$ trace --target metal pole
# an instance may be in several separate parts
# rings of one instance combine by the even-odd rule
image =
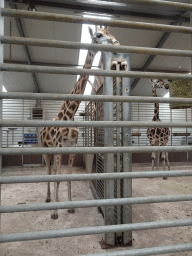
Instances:
[[[84,69],[72,68],[58,67],[50,66],[52,67],[42,66],[29,65],[9,64],[1,64],[0,67],[2,71],[17,72],[41,73],[58,74],[79,75],[86,75],[103,76],[124,77],[136,78],[134,77],[143,78],[157,78],[162,79],[164,78],[174,80],[172,79],[188,80],[192,80],[192,78],[191,74],[176,74],[170,73],[150,72],[128,71],[122,71],[102,70]]]
[[[156,103],[154,102],[161,103],[179,103],[192,104],[192,99],[190,98],[180,98],[172,97],[174,98],[154,97],[130,96],[124,96],[97,95],[85,95],[65,94],[60,94],[40,93],[39,94],[31,93],[3,92],[4,93],[0,93],[0,99],[20,99],[41,100],[63,100],[61,101],[68,100],[93,101],[99,101],[104,102],[102,101],[115,102],[129,102],[150,103]]]
[[[3,36],[4,34],[4,19],[1,14],[1,11],[0,14],[0,36]],[[3,50],[3,44],[0,43],[0,63],[3,63],[3,55],[4,57]],[[3,75],[1,70],[0,72],[0,92],[2,92],[3,82]],[[0,127],[0,148],[2,148],[2,127]],[[0,155],[0,176],[2,173],[2,155]],[[2,119],[2,100],[0,100],[0,119]],[[4,0],[0,0],[0,11],[3,7],[4,9]],[[0,206],[1,204],[1,183],[0,185]],[[0,230],[1,228],[1,213],[0,215]]]
[[[185,127],[191,128],[192,126],[192,122],[177,122],[179,121],[173,122],[158,122],[149,121],[151,122],[143,121],[138,121],[140,122],[134,121],[115,121],[117,122],[111,121],[66,121],[46,121],[22,120],[18,121],[18,120],[13,121],[8,119],[6,120],[0,120],[0,127],[106,127],[140,127],[144,128],[149,127],[180,127],[187,128]]]
[[[110,199],[86,200],[62,202],[53,202],[48,204],[46,203],[40,203],[21,205],[5,205],[0,207],[0,213],[26,212],[31,211],[40,211],[58,209],[82,208],[97,207],[98,207],[110,205],[115,205],[117,206],[129,204],[149,204],[156,203],[175,202],[188,201],[192,201],[192,194],[187,194],[189,195],[182,195],[164,196],[144,197],[126,198]]]
[[[121,155],[122,154],[118,153],[116,155],[116,172],[119,173],[121,172]],[[116,129],[116,146],[120,147],[121,145],[121,129],[122,128],[118,127]],[[121,121],[121,104],[122,103],[118,102],[116,104],[116,121]],[[118,179],[116,181],[116,198],[121,198],[121,181],[122,180]],[[117,77],[116,78],[116,95],[120,95],[121,89],[121,78]],[[119,224],[121,224],[121,205],[120,205],[116,207],[117,215],[117,219],[116,223]],[[119,71],[120,69],[120,67],[119,62],[116,66],[116,70]],[[119,234],[116,233],[116,241],[118,236],[122,237],[122,234],[121,233]],[[122,240],[122,238],[121,237],[121,242]]]
[[[123,172],[132,172],[132,153],[123,153]],[[131,198],[132,196],[132,179],[124,179],[123,182],[123,197],[126,198]],[[123,205],[123,224],[132,223],[132,206],[130,205]],[[123,146],[132,146],[131,128],[132,127],[124,127],[123,130]],[[131,85],[130,78],[122,78],[122,95],[125,96],[131,96]],[[123,110],[123,121],[131,121],[131,103],[127,103],[123,102],[122,104]],[[132,245],[132,231],[127,231],[123,233],[123,244],[126,245]],[[127,54],[123,54],[123,59],[127,64],[126,71],[131,70],[130,55]]]
[[[29,46],[50,47],[58,48],[73,49],[82,49],[98,51],[105,51],[112,52],[125,53],[146,54],[157,55],[176,56],[191,57],[192,55],[192,51],[188,50],[163,49],[146,47],[125,46],[103,45],[95,44],[81,43],[70,41],[50,40],[46,39],[28,38],[4,36],[0,38],[2,43],[5,44],[27,45]]]
[[[44,231],[30,232],[22,233],[4,234],[0,234],[0,243],[9,242],[24,241],[31,240],[46,239],[55,238],[66,237],[79,236],[86,235],[107,233],[122,232],[129,230],[135,231],[140,230],[156,229],[165,228],[176,227],[191,226],[192,224],[192,219],[181,219],[177,220],[159,221],[140,223],[125,224],[119,225],[100,226],[94,227],[90,227],[76,228],[66,229],[52,230]]]
[[[154,255],[158,255],[167,253],[182,252],[187,251],[191,251],[192,249],[192,243],[187,243],[189,244],[183,244],[166,246],[162,246],[147,248],[130,250],[118,251],[114,252],[100,253],[93,254],[79,255],[80,256],[143,256]]]
[[[151,178],[156,178],[165,176],[166,177],[183,177],[192,176],[192,172],[189,170],[178,170],[176,171],[160,171],[152,172],[154,171],[140,172],[124,172],[118,173],[103,173],[81,174],[76,174],[54,175],[44,175],[22,176],[7,176],[0,177],[0,183],[3,184],[26,183],[30,183],[47,182],[70,181],[77,181],[94,180],[125,179],[130,179]]]
[[[115,207],[113,206],[107,206],[109,207],[105,207],[105,211],[104,216],[105,225],[114,225],[115,223]],[[113,153],[109,153],[104,155],[104,172],[107,173],[113,173],[114,171],[114,155]],[[114,197],[114,180],[106,180],[104,184],[104,191],[105,199],[115,198]],[[107,147],[113,147],[114,140],[113,135],[113,128],[109,127],[104,129],[104,146]],[[103,94],[106,95],[113,95],[113,78],[111,77],[104,77]],[[111,102],[104,102],[104,120],[109,121],[113,121],[113,103]],[[107,52],[109,53],[103,53],[103,62],[104,70],[110,70],[111,68],[111,63],[112,53]],[[106,233],[104,239],[106,244],[113,245],[115,245],[115,233]]]
[[[111,20],[99,19],[83,17],[72,15],[66,15],[49,13],[41,12],[32,12],[20,10],[17,10],[7,9],[6,8],[2,10],[2,14],[3,16],[14,17],[23,18],[34,19],[45,20],[61,22],[78,23],[99,25],[103,25],[111,27],[117,27],[128,28],[141,29],[159,31],[168,31],[178,33],[183,33],[190,34],[192,33],[192,29],[188,27],[173,26],[169,25],[156,24],[140,22],[136,22],[120,20]],[[192,7],[190,4],[188,9]]]

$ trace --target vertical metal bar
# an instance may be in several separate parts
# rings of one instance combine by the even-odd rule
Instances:
[[[173,135],[172,127],[171,128],[171,147],[173,143],[173,136],[172,133]],[[171,123],[173,118],[171,117],[173,117],[172,113],[172,109],[170,109],[170,115],[171,121],[170,119]]]
[[[117,147],[121,146],[121,129],[122,128],[118,127],[116,129],[116,145]],[[121,119],[120,102],[117,102],[116,105],[116,120],[118,121],[122,120]],[[120,153],[117,153],[116,160],[116,172],[121,172],[120,159]],[[121,80],[118,76],[116,79],[116,95],[118,95],[119,97],[120,93]],[[116,189],[117,193],[116,197],[119,198],[121,198],[121,192],[120,194],[121,189],[120,184],[121,183],[120,179],[117,179],[117,185]],[[117,224],[121,224],[121,206],[117,206]],[[116,65],[116,71],[119,71],[120,69],[120,64]],[[116,235],[117,237],[117,234]]]
[[[4,36],[4,19],[2,15],[1,14],[1,9],[4,8],[4,0],[0,0],[0,36]],[[0,43],[0,63],[3,63],[3,55],[4,57],[3,50],[3,44]],[[1,70],[0,72],[0,92],[2,92],[3,82],[3,75]],[[2,128],[0,128],[0,149],[2,146]],[[2,155],[0,155],[0,176],[2,173]],[[2,119],[2,100],[0,100],[0,119]],[[1,204],[1,183],[0,185],[0,206]],[[1,213],[0,215],[0,230],[1,228]]]
[[[123,172],[132,172],[132,153],[124,153],[123,156]],[[123,224],[132,223],[132,206],[130,205],[123,205]],[[124,179],[123,182],[123,197],[126,198],[132,197],[132,179]],[[125,96],[131,96],[131,87],[130,78],[125,78],[124,76],[122,79],[122,95]],[[123,114],[123,121],[131,121],[131,103],[127,103],[123,102],[122,106],[123,110],[122,112]],[[131,128],[123,128],[123,146],[131,146],[132,144],[131,132]],[[123,234],[123,244],[126,245],[132,245],[132,231],[125,231]],[[127,71],[131,69],[130,59],[130,55],[128,54],[123,54],[123,58],[127,63]]]
[[[104,172],[107,173],[113,173],[114,171],[114,154],[110,153],[104,155]],[[114,212],[115,207],[113,206],[106,206],[104,215],[105,221],[105,225],[114,225],[115,223],[115,214],[114,216],[115,210]],[[113,141],[114,143],[113,134],[113,128],[105,128],[104,131],[104,146],[107,147],[113,147]],[[104,77],[104,81],[103,92],[104,95],[113,95],[113,78],[111,77]],[[107,121],[112,121],[113,119],[113,103],[111,102],[104,102],[104,120]],[[106,199],[113,198],[114,198],[114,180],[106,180],[105,183],[105,189],[104,194]],[[104,70],[109,70],[111,69],[111,65],[112,53],[108,52],[104,52],[106,53],[103,53],[103,60]],[[105,239],[104,239],[106,244],[115,245],[115,234],[113,233],[107,233],[109,234],[105,234]]]

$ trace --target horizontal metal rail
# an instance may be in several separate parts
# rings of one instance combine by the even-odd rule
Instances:
[[[31,211],[42,211],[47,210],[62,209],[81,208],[96,207],[107,206],[111,206],[133,204],[141,204],[160,203],[169,202],[188,201],[192,201],[192,195],[190,194],[188,195],[182,195],[164,196],[148,197],[126,198],[111,199],[91,200],[78,201],[62,202],[52,202],[48,204],[46,203],[40,203],[23,205],[4,205],[0,206],[0,213],[26,212]]]
[[[0,176],[0,183],[3,184],[27,183],[47,182],[68,181],[75,181],[96,180],[100,180],[121,179],[148,178],[167,177],[188,176],[192,176],[192,171],[180,170],[178,171],[162,171],[150,172],[152,171],[146,172],[135,172],[113,173],[108,173],[86,174],[75,174],[53,175],[44,175],[22,176],[7,176],[9,177]]]
[[[188,27],[180,26],[176,26],[157,24],[148,23],[140,22],[135,22],[119,20],[110,20],[98,19],[83,17],[72,15],[66,15],[49,13],[41,12],[33,12],[21,10],[6,9],[6,8],[1,10],[2,16],[14,17],[23,18],[54,21],[61,22],[77,23],[79,24],[83,23],[86,24],[103,25],[113,27],[130,28],[137,29],[141,29],[157,31],[165,31],[170,32],[181,33],[192,34],[192,28]]]
[[[37,66],[29,65],[7,64],[0,64],[0,70],[2,71],[19,72],[42,73],[57,74],[78,75],[85,75],[90,76],[88,75],[101,76],[121,77],[140,78],[161,78],[186,80],[186,79],[190,80],[192,79],[192,75],[190,74],[176,74],[168,73],[148,72],[126,71],[122,71],[100,70],[86,69],[55,67]]]
[[[36,94],[38,93],[7,92],[0,92],[0,99],[21,99],[42,100],[70,100],[91,101],[100,101],[105,102],[103,101],[114,102],[129,102],[150,103],[154,103],[158,102],[159,103],[179,103],[192,104],[192,98],[180,98],[172,97],[168,98],[166,97],[152,97],[132,96],[123,96],[95,95],[85,95],[65,94],[60,94],[40,93]]]
[[[138,121],[140,122],[134,121],[57,121],[37,120],[13,120],[3,119],[5,120],[0,120],[0,127],[140,127],[144,128],[149,127],[178,127],[191,128],[192,126],[192,122],[159,122],[149,121],[151,122],[143,121]]]
[[[154,6],[166,8],[166,7],[171,8],[176,8],[178,9],[192,11],[192,5],[190,4],[184,3],[180,3],[172,1],[164,1],[148,0],[123,0],[123,1],[121,0],[121,2],[125,2],[127,4],[142,5],[140,4],[145,5]],[[115,0],[111,0],[113,1]]]
[[[55,148],[6,148],[0,148],[0,155],[28,155],[35,154],[33,155],[46,154],[95,154],[116,153],[137,153],[158,152],[191,152],[192,150],[192,146],[152,146],[154,147],[148,146],[131,146],[127,147],[75,147],[69,148],[71,147],[59,148],[55,147]]]
[[[52,40],[42,39],[26,38],[16,37],[2,36],[0,37],[1,43],[6,44],[26,45],[30,46],[51,47],[57,48],[76,49],[83,49],[99,51],[113,52],[124,53],[147,54],[158,55],[175,56],[192,57],[192,51],[186,50],[163,49],[160,49],[145,47],[121,46],[106,45],[92,44],[74,42],[66,41]]]
[[[111,252],[96,253],[92,254],[80,255],[83,256],[139,256],[156,255],[168,253],[178,252],[191,251],[192,249],[192,243],[186,243],[188,244],[171,245],[167,246],[163,246],[147,248],[139,249],[127,250]]]
[[[46,231],[30,232],[23,233],[7,234],[0,235],[0,243],[8,242],[25,241],[31,240],[46,239],[54,238],[67,237],[75,236],[88,235],[96,234],[122,232],[130,230],[134,231],[139,230],[155,229],[164,228],[176,227],[187,226],[191,226],[192,224],[192,219],[181,219],[179,220],[173,220],[163,221],[151,222],[139,223],[129,224],[113,225],[107,226],[89,227],[79,228],[55,230]]]
[[[100,180],[121,179],[147,178],[168,177],[175,177],[192,176],[192,171],[186,170],[177,170],[173,171],[159,171],[153,172],[155,171],[141,172],[134,172],[112,173],[107,173],[85,174],[74,174],[52,175],[44,175],[22,176],[0,176],[0,184],[5,184],[26,183],[30,183],[47,182],[68,181],[77,181],[96,180]]]

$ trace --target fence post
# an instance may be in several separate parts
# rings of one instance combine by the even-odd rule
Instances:
[[[115,207],[113,206],[109,206],[105,207],[104,217],[105,225],[114,225],[115,223]],[[108,153],[104,155],[104,172],[107,173],[113,173],[114,171],[114,154],[112,153]],[[104,190],[104,198],[108,199],[113,198],[114,198],[114,180],[107,180],[105,181]],[[105,128],[104,131],[104,146],[107,147],[113,147],[114,140],[113,137],[113,127],[111,128]],[[113,95],[113,77],[104,77],[103,94],[106,95]],[[113,119],[113,102],[104,102],[104,120],[107,121],[112,121]],[[112,53],[106,51],[103,55],[103,60],[104,70],[110,70],[111,68],[111,63]],[[113,245],[115,245],[115,233],[106,233],[104,239],[106,244]]]
[[[123,172],[132,172],[132,153],[123,153]],[[123,224],[133,223],[132,222],[132,205],[123,205]],[[132,179],[124,179],[123,182],[123,198],[127,198],[132,197]],[[122,96],[131,96],[131,87],[130,78],[124,77],[122,79]],[[123,129],[123,146],[132,146],[131,127],[126,127],[124,128]],[[124,102],[122,103],[123,113],[123,120],[121,121],[131,121],[131,104],[130,102],[128,103]],[[132,245],[132,231],[125,231],[123,234],[123,245]],[[123,54],[123,59],[127,64],[126,70],[130,72],[131,66],[130,59],[130,55],[128,54]]]
[[[3,36],[4,34],[4,19],[2,15],[1,14],[1,9],[4,8],[4,0],[0,0],[0,36]],[[3,50],[3,45],[0,41],[0,64],[3,63],[3,55],[4,57]],[[3,84],[3,78],[2,71],[0,71],[0,92],[2,92]],[[2,129],[0,126],[0,149],[2,146]],[[2,155],[0,155],[0,176],[2,173]],[[0,100],[0,119],[2,119],[2,100]],[[0,206],[1,204],[1,183],[0,185]],[[1,228],[1,213],[0,215],[0,230]]]

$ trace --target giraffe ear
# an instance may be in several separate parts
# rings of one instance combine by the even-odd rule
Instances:
[[[93,37],[93,31],[91,27],[88,27],[91,38]]]

